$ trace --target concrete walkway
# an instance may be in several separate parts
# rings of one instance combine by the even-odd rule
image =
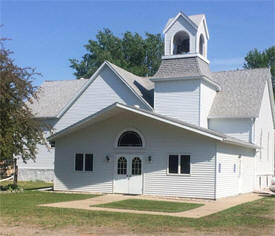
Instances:
[[[192,218],[198,218],[213,214],[235,206],[244,203],[257,200],[262,198],[259,194],[251,193],[236,196],[219,199],[215,201],[211,200],[200,200],[176,198],[165,198],[140,195],[142,196],[135,196],[115,194],[108,194],[84,200],[80,200],[63,202],[48,204],[43,204],[38,206],[56,207],[61,208],[67,208],[82,209],[96,211],[120,212],[125,213],[143,214],[172,216]],[[114,202],[117,201],[125,200],[128,199],[140,199],[166,201],[170,201],[190,203],[199,203],[205,205],[197,208],[182,212],[171,213],[163,212],[143,211],[123,209],[119,209],[96,207],[91,207],[92,205],[96,205]]]

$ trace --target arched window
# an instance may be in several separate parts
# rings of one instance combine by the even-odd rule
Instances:
[[[204,56],[205,52],[204,43],[205,45],[204,40],[204,38],[202,34],[200,35],[199,44],[199,53]]]
[[[187,33],[184,31],[179,31],[179,32],[175,34],[173,41],[173,54],[181,54],[188,53],[190,50],[190,39],[188,33]]]
[[[122,134],[118,140],[118,147],[142,147],[143,145],[142,140],[140,136],[137,132],[133,131],[127,131],[123,133]]]

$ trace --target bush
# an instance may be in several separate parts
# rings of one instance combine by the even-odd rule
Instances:
[[[9,185],[1,186],[0,187],[0,191],[16,192],[22,192],[23,190],[23,188],[18,186],[17,184],[7,184]]]

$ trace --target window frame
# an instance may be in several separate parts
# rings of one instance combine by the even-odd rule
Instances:
[[[138,129],[129,127],[125,129],[124,129],[119,132],[114,140],[113,145],[114,149],[119,151],[124,150],[130,150],[128,151],[136,150],[134,151],[141,150],[145,150],[146,146],[146,142],[143,135],[142,134]],[[120,136],[124,133],[128,131],[132,131],[137,133],[140,137],[142,141],[142,146],[118,146],[118,143]]]
[[[83,173],[81,172],[89,173],[93,173],[94,171],[94,154],[90,152],[77,152],[75,153],[74,154],[74,158],[73,156],[74,162],[74,167],[73,171],[77,173]],[[76,155],[78,154],[82,154],[83,156],[83,170],[76,170]],[[92,155],[92,170],[85,170],[85,162],[87,153],[88,155]]]
[[[166,175],[173,176],[173,175],[176,176],[191,176],[192,174],[192,155],[193,154],[185,152],[187,153],[168,153],[167,164],[167,166]],[[181,173],[181,156],[190,156],[190,172],[189,174],[183,173]],[[172,155],[178,156],[178,173],[170,173],[169,170],[169,157]]]

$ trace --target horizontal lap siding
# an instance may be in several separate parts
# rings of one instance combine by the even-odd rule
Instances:
[[[255,169],[254,160],[255,162],[254,156],[255,154],[253,150],[251,150],[239,147],[226,144],[218,143],[217,148],[217,187],[216,185],[217,193],[217,198],[225,197],[230,196],[236,195],[240,193],[251,192],[253,191],[255,178],[254,173],[254,167]],[[221,163],[221,173],[218,172],[219,167],[219,163]],[[236,164],[236,171],[234,174],[234,164]],[[241,160],[238,158],[241,154]]]
[[[155,100],[154,106],[155,112],[185,121],[194,124],[199,125],[200,101],[200,80],[182,80],[180,81],[173,81],[159,82],[155,82],[155,90],[154,97],[155,95],[154,102]]]
[[[23,180],[27,174],[23,174],[24,173],[28,173],[26,179],[31,180],[45,180],[45,178],[41,174],[41,179],[39,174],[36,173],[40,173],[40,170],[43,170],[53,172],[54,166],[54,161],[55,149],[47,146],[38,144],[37,147],[37,152],[35,160],[27,160],[27,164],[26,162],[25,164],[20,156],[18,160],[18,164],[19,172],[23,173],[19,176]],[[44,138],[47,138],[50,134],[49,130],[48,132],[48,127],[53,127],[55,124],[56,120],[48,119],[46,119],[41,121],[43,131]],[[47,125],[47,128],[43,127]],[[52,179],[52,176],[49,178]]]
[[[251,192],[255,190],[255,180],[256,182],[255,173],[255,158],[253,157],[246,156],[242,156],[241,165],[242,170],[241,171],[242,174],[241,175],[242,180],[241,181],[241,187],[240,192],[242,193],[246,193]]]
[[[211,108],[212,104],[216,94],[216,92],[215,88],[204,81],[202,81],[200,85],[200,126],[206,128],[208,128],[208,118],[209,112]]]
[[[251,142],[252,138],[252,129],[253,123],[252,119],[247,118],[239,119],[238,118],[224,119],[220,118],[222,119],[209,119],[209,128],[214,130],[225,134],[242,140],[247,142]]]
[[[68,126],[73,124],[78,121],[101,110],[106,107],[116,102],[118,102],[130,105],[138,105],[142,108],[147,109],[141,101],[108,67],[105,67],[97,77],[82,94],[64,115],[60,119],[54,128],[58,131]]]
[[[64,190],[72,190],[98,192],[112,192],[112,184],[114,169],[114,159],[117,154],[134,153],[143,156],[144,184],[144,194],[172,196],[207,198],[214,199],[215,163],[215,141],[211,139],[180,129],[143,117],[125,112],[116,116],[79,131],[56,141],[55,189]],[[192,171],[191,176],[168,176],[166,173],[168,157],[169,153],[191,153]],[[146,145],[145,149],[133,149],[114,148],[114,141],[119,133],[126,128],[134,128],[140,131],[144,137]],[[94,173],[77,173],[73,171],[74,160],[74,152],[90,152],[94,154]],[[109,163],[105,160],[106,155],[109,155],[111,159]],[[152,156],[152,162],[148,163],[148,156]]]
[[[263,148],[257,153],[256,160],[256,174],[259,178],[261,175],[263,179],[267,178],[263,175],[267,175],[271,176],[275,174],[274,171],[274,132],[272,114],[269,97],[268,87],[266,83],[266,86],[264,92],[260,111],[259,116],[255,122],[255,143]],[[262,183],[265,182],[267,181],[262,181]],[[260,181],[258,179],[257,183]],[[262,187],[266,185],[265,183]],[[259,188],[259,186],[256,187]]]
[[[61,140],[56,141],[55,175],[54,188],[56,190],[66,190],[79,191],[102,192],[111,193],[112,191],[113,167],[113,163],[106,161],[105,157],[108,152],[108,147],[106,148],[103,146],[105,145],[104,138],[98,132],[94,137],[93,132],[89,133],[84,132],[80,132],[72,138],[67,136],[67,137]],[[79,172],[74,170],[75,153],[92,153],[94,162],[93,163],[93,172]],[[102,143],[97,142],[101,140]],[[92,135],[93,137],[88,137]]]

